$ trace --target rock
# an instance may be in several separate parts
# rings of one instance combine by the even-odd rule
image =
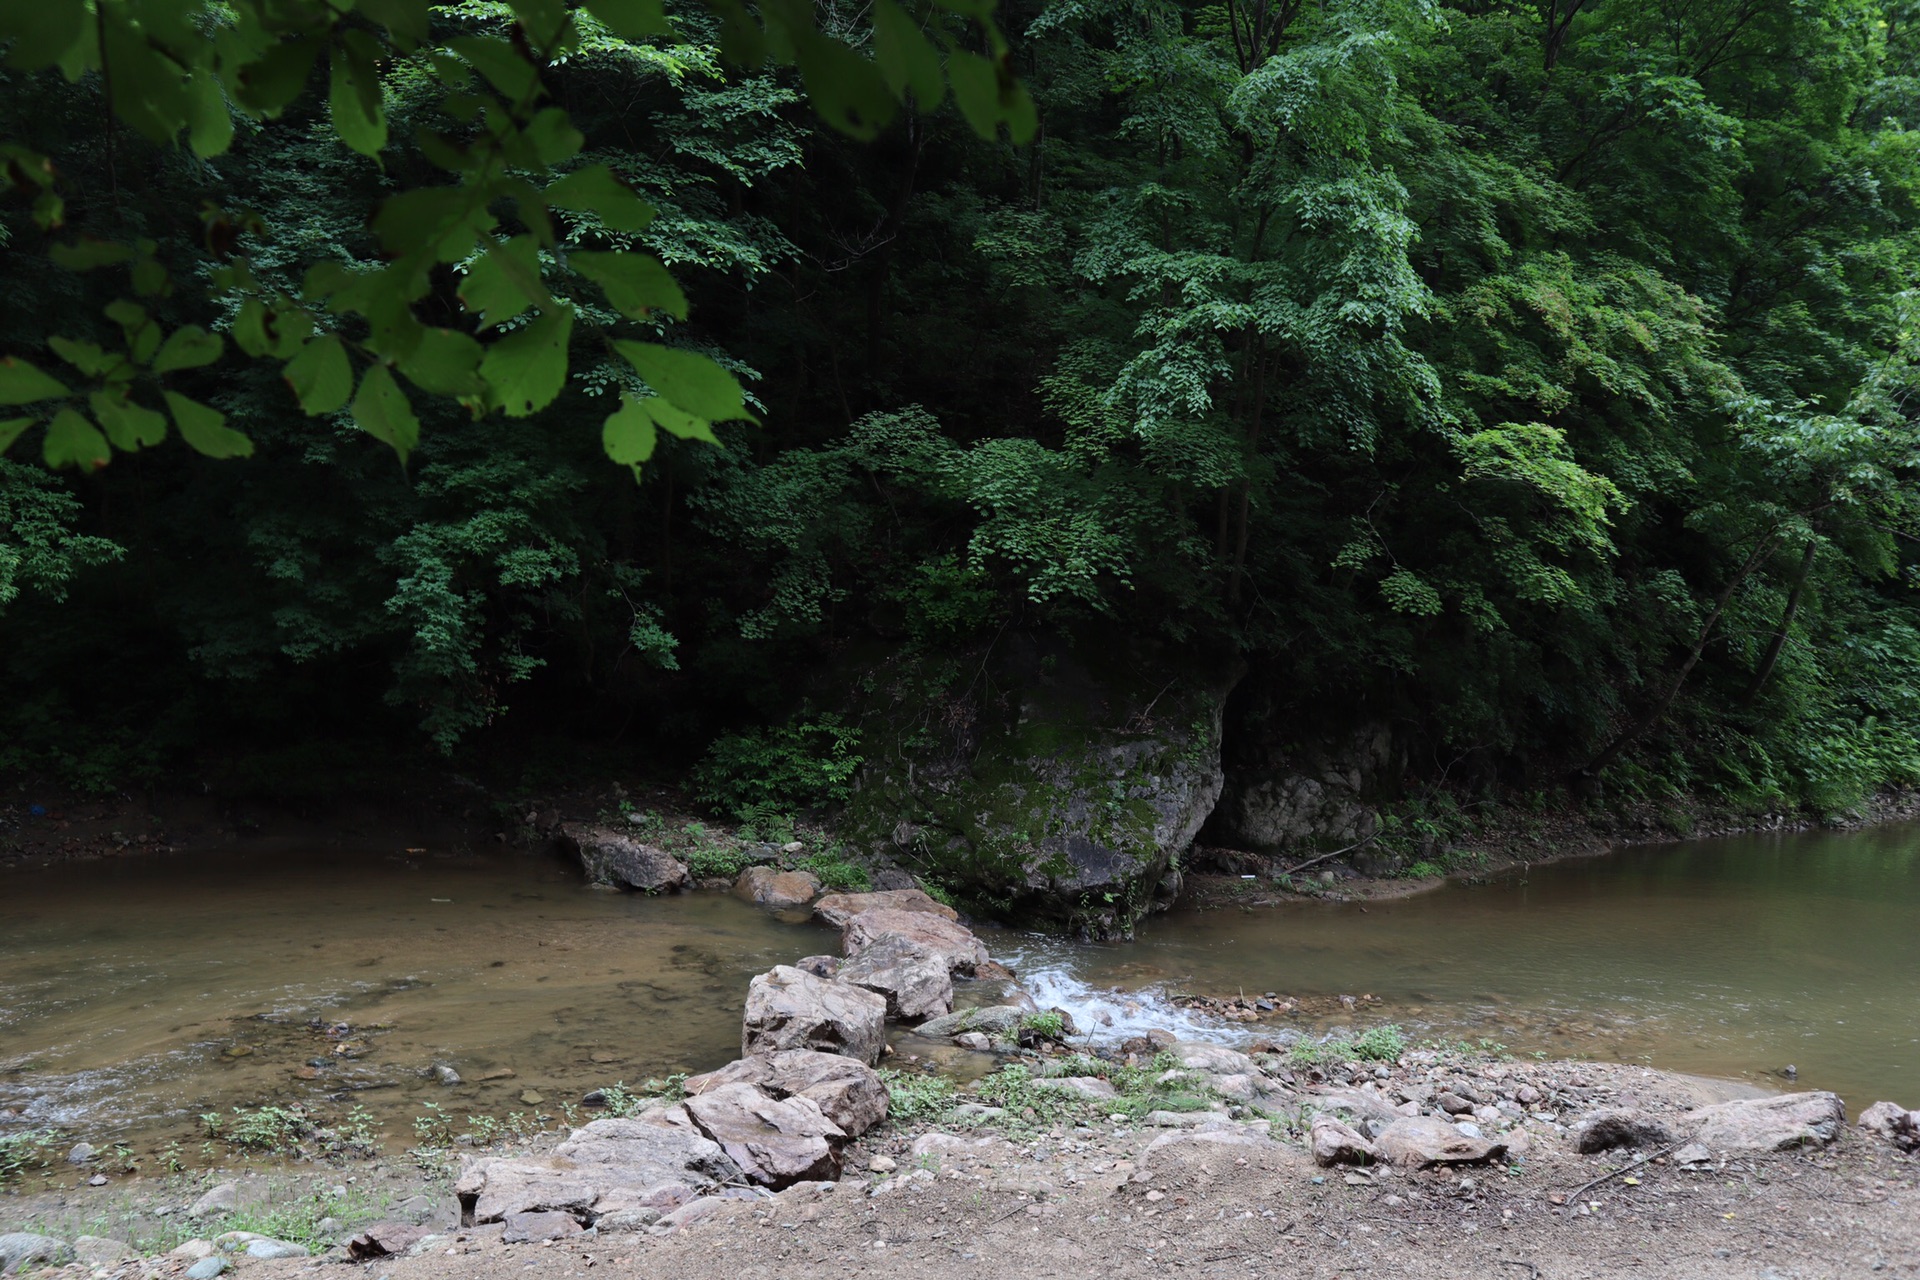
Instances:
[[[1401,757],[1388,724],[1375,722],[1342,735],[1303,740],[1287,734],[1284,748],[1272,732],[1234,735],[1240,747],[1228,764],[1226,784],[1207,825],[1210,842],[1268,854],[1351,845],[1374,833],[1379,817],[1367,799],[1383,776],[1393,776]],[[1254,723],[1283,724],[1276,706],[1287,698],[1287,692],[1258,677],[1236,697],[1236,711]],[[1387,868],[1370,864],[1370,874],[1391,868],[1391,859]]]
[[[56,1265],[67,1262],[73,1252],[66,1241],[56,1237],[32,1233],[17,1232],[0,1235],[0,1274],[10,1274],[24,1270],[31,1264]]]
[[[273,1239],[258,1239],[248,1243],[243,1251],[247,1257],[262,1259],[282,1259],[310,1256],[310,1251],[304,1246],[295,1243]]]
[[[689,876],[687,867],[664,851],[641,842],[613,828],[591,824],[566,823],[561,826],[561,839],[578,853],[589,881],[651,893],[676,891],[687,887]]]
[[[583,1229],[569,1213],[555,1211],[543,1211],[506,1214],[503,1220],[505,1228],[502,1238],[505,1243],[523,1243],[556,1240],[579,1234]]]
[[[794,962],[794,967],[820,978],[829,979],[836,977],[843,962],[841,957],[823,954],[805,957]]]
[[[990,1050],[991,1044],[988,1036],[978,1031],[966,1031],[953,1037],[954,1043],[965,1049],[976,1052],[985,1052]]]
[[[229,1231],[215,1237],[212,1242],[215,1252],[224,1253],[234,1253],[242,1251],[249,1244],[255,1241],[268,1240],[272,1238],[259,1232],[243,1231]]]
[[[849,1137],[857,1137],[886,1118],[890,1098],[881,1077],[869,1066],[846,1056],[801,1049],[748,1057],[706,1074],[689,1078],[685,1083],[686,1093],[698,1096],[728,1084],[744,1083],[757,1086],[776,1098],[803,1097],[811,1101]]]
[[[759,906],[781,909],[803,906],[813,901],[820,893],[821,883],[818,877],[807,871],[780,871],[768,866],[753,866],[745,869],[734,883],[732,893]]]
[[[109,1179],[103,1174],[95,1174],[87,1180],[87,1185],[94,1187],[98,1187],[107,1186]]]
[[[882,1174],[891,1173],[897,1169],[897,1163],[890,1157],[882,1155],[873,1157],[869,1162],[867,1167],[870,1172]]]
[[[96,1148],[90,1144],[83,1141],[75,1144],[70,1150],[67,1156],[68,1163],[78,1166],[84,1165],[93,1160],[96,1154]]]
[[[876,906],[849,919],[843,931],[842,952],[851,958],[889,938],[897,938],[917,946],[933,956],[951,972],[970,974],[989,958],[986,947],[971,931],[959,923],[930,913]]]
[[[791,966],[779,966],[753,979],[747,996],[742,1039],[742,1057],[794,1048],[841,1054],[871,1065],[877,1061],[884,1046],[885,999],[861,988],[819,978]]]
[[[1675,1136],[1664,1122],[1642,1111],[1630,1108],[1611,1108],[1594,1111],[1582,1118],[1574,1127],[1572,1138],[1576,1150],[1586,1155],[1622,1147],[1650,1147],[1670,1145]]]
[[[1370,1164],[1377,1158],[1374,1146],[1352,1128],[1332,1117],[1318,1114],[1313,1120],[1310,1132],[1310,1146],[1316,1163],[1323,1167],[1330,1167],[1337,1164]]]
[[[1482,1163],[1505,1156],[1507,1144],[1467,1137],[1445,1121],[1430,1116],[1396,1117],[1372,1139],[1375,1150],[1382,1161],[1404,1167],[1423,1168],[1438,1164],[1451,1165]]]
[[[122,1240],[85,1235],[81,1235],[72,1242],[72,1249],[75,1260],[80,1263],[98,1267],[112,1267],[122,1262],[136,1259],[142,1256],[131,1246]]]
[[[1009,903],[1008,914],[1093,937],[1128,937],[1137,919],[1155,906],[1172,860],[1188,848],[1221,794],[1220,737],[1223,700],[1243,669],[1236,661],[1110,636],[1082,645],[1029,633],[1008,633],[960,659],[979,677],[951,690],[932,668],[955,654],[893,659],[860,718],[866,764],[845,815],[846,830],[882,856],[907,852],[943,882]],[[927,689],[940,688],[943,715],[928,723]]]
[[[190,1260],[196,1260],[211,1256],[218,1251],[212,1242],[204,1239],[193,1239],[184,1242],[170,1251],[168,1256]]]
[[[212,1280],[226,1271],[230,1265],[226,1259],[218,1256],[211,1256],[202,1259],[189,1267],[184,1273],[186,1280]]]
[[[347,1225],[341,1220],[332,1216],[328,1216],[319,1220],[314,1229],[316,1235],[322,1238],[332,1239],[342,1234]]]
[[[833,928],[843,929],[852,917],[869,910],[882,908],[936,915],[951,921],[958,921],[958,911],[935,900],[917,887],[864,893],[833,893],[820,898],[814,905],[814,920]]]
[[[1474,1103],[1454,1093],[1447,1091],[1436,1096],[1435,1103],[1440,1109],[1450,1115],[1460,1115],[1473,1113]]]
[[[1028,1014],[1020,1008],[1012,1006],[987,1006],[961,1010],[929,1020],[916,1028],[917,1034],[930,1038],[946,1038],[969,1032],[979,1032],[994,1037],[1007,1037],[1015,1034]]]
[[[594,1121],[574,1133],[544,1158],[483,1158],[464,1167],[453,1189],[462,1206],[463,1225],[503,1221],[507,1214],[561,1210],[582,1218],[646,1207],[665,1212],[742,1177],[740,1169],[717,1144],[698,1132],[681,1108],[670,1108],[641,1119],[608,1118]]]
[[[689,1229],[711,1219],[733,1202],[720,1196],[707,1196],[693,1201],[664,1216],[649,1229],[650,1234],[663,1236]]]
[[[545,1103],[544,1095],[535,1089],[526,1089],[518,1097],[523,1104],[536,1106]]]
[[[1264,1149],[1276,1149],[1281,1145],[1265,1135],[1243,1126],[1178,1130],[1160,1135],[1147,1144],[1144,1154],[1150,1156],[1169,1147],[1196,1146],[1203,1148],[1222,1147],[1240,1147]]]
[[[384,1223],[369,1227],[346,1242],[346,1252],[349,1261],[360,1262],[382,1257],[402,1254],[431,1233],[425,1228],[414,1224]]]
[[[838,1144],[848,1137],[812,1100],[800,1095],[778,1100],[753,1084],[726,1084],[685,1100],[684,1107],[702,1133],[718,1144],[752,1182],[778,1189],[799,1181],[835,1178],[839,1172]]]
[[[417,1195],[408,1198],[393,1206],[394,1213],[412,1223],[423,1224],[432,1216],[436,1207],[434,1199],[426,1195]]]
[[[1727,1102],[1700,1108],[1686,1114],[1681,1123],[1694,1131],[1694,1139],[1718,1154],[1764,1153],[1825,1144],[1836,1138],[1845,1121],[1845,1108],[1837,1095],[1826,1091],[1809,1092]]]
[[[431,1069],[434,1078],[443,1086],[455,1086],[463,1084],[463,1079],[452,1066],[445,1064],[435,1064]]]
[[[1672,1159],[1673,1165],[1681,1167],[1705,1165],[1711,1162],[1712,1156],[1707,1147],[1697,1142],[1684,1144],[1674,1152]]]
[[[1544,1095],[1537,1088],[1530,1084],[1524,1084],[1515,1093],[1515,1100],[1525,1106],[1532,1106],[1544,1101]]]
[[[1402,1118],[1402,1113],[1382,1095],[1366,1090],[1338,1088],[1316,1089],[1306,1090],[1302,1098],[1323,1112],[1335,1111],[1344,1112],[1352,1116],[1372,1133]]]
[[[187,1210],[189,1216],[198,1217],[216,1213],[230,1213],[237,1207],[238,1183],[226,1182],[215,1186],[200,1196]]]
[[[595,1228],[601,1236],[642,1231],[659,1221],[663,1214],[658,1209],[636,1209],[601,1215],[595,1221]]]
[[[1911,1111],[1889,1101],[1878,1101],[1863,1112],[1857,1123],[1860,1128],[1876,1133],[1908,1150],[1920,1147],[1920,1111]]]
[[[845,962],[837,972],[838,979],[881,995],[886,1000],[888,1017],[917,1021],[949,1013],[954,998],[950,968],[942,957],[911,939],[887,934]]]

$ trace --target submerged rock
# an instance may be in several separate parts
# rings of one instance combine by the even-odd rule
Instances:
[[[886,999],[862,988],[813,976],[797,968],[782,965],[751,980],[743,1023],[742,1056],[799,1048],[841,1054],[870,1065],[877,1061],[884,1046]]]
[[[688,868],[665,851],[643,843],[614,828],[592,824],[566,823],[561,826],[561,841],[573,847],[590,881],[649,893],[677,891],[686,887],[689,880]]]

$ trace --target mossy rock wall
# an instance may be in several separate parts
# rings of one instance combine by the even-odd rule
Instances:
[[[1214,661],[1140,642],[1002,636],[989,648],[945,655],[895,657],[865,674],[860,715],[867,761],[845,819],[851,837],[901,862],[990,916],[1102,938],[1126,937],[1146,911],[1169,904],[1179,889],[1179,862],[1220,798],[1222,706],[1241,669],[1231,656]]]

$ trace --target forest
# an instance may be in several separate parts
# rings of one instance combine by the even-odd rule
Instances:
[[[1912,495],[1920,430],[1920,5],[1901,0],[1018,0],[992,5],[486,2],[286,4],[108,0],[5,8],[0,195],[0,769],[95,790],[202,782],[274,786],[404,766],[513,774],[611,752],[725,800],[805,806],[842,798],[863,751],[858,693],[879,663],[919,662],[958,681],[1017,636],[1039,653],[1155,652],[1228,672],[1274,726],[1389,725],[1405,778],[1479,794],[1712,795],[1735,807],[1839,811],[1920,777],[1920,527]]]

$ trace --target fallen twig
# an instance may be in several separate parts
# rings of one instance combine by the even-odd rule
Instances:
[[[1374,833],[1351,845],[1306,861],[1290,868],[1284,874],[1290,876],[1304,870],[1357,850],[1369,844],[1381,834],[1382,830],[1376,830]]]
[[[1525,1268],[1534,1280],[1538,1280],[1541,1274],[1539,1268],[1531,1262],[1514,1260],[1496,1260],[1497,1264]]]
[[[1568,1202],[1572,1202],[1593,1188],[1610,1179],[1645,1165],[1654,1160],[1677,1150],[1680,1144],[1675,1143],[1640,1158],[1631,1163],[1597,1177],[1567,1195]]]

